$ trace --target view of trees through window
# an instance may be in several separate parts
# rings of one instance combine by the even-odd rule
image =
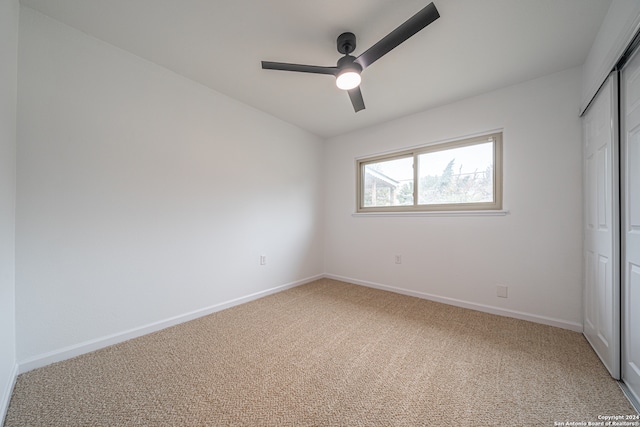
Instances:
[[[495,203],[494,187],[495,165],[495,138],[489,138],[473,143],[458,145],[446,145],[440,149],[429,148],[421,151],[408,153],[394,158],[385,158],[375,161],[361,163],[361,207],[366,208],[401,206],[417,206]],[[418,167],[414,177],[414,164]]]
[[[403,158],[368,164],[364,167],[364,206],[396,206],[409,205],[413,204],[413,197],[412,192],[413,182],[413,157],[405,157]],[[412,188],[409,192],[410,198],[406,198],[406,189],[408,185]]]
[[[493,143],[488,143],[481,144],[422,154],[418,156],[419,171],[418,204],[439,204],[485,202],[491,202],[493,198]],[[442,168],[443,163],[447,161],[446,166]]]

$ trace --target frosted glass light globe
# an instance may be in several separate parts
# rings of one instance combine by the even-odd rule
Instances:
[[[336,80],[336,84],[339,89],[346,90],[350,90],[358,87],[361,82],[361,78],[360,74],[354,71],[346,71],[337,76]]]

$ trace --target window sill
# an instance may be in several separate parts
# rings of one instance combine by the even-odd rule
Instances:
[[[448,217],[471,216],[505,216],[511,213],[507,210],[482,210],[480,211],[439,211],[393,212],[356,212],[351,215],[354,217]]]

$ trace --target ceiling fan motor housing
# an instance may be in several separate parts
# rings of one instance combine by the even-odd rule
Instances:
[[[345,56],[339,59],[337,63],[337,67],[339,71],[339,73],[344,70],[350,70],[358,73],[359,74],[363,71],[362,66],[356,62],[355,63],[356,58],[350,55],[346,54]]]

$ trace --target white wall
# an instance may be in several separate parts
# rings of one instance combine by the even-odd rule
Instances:
[[[598,33],[583,67],[583,73],[581,107],[581,111],[585,110],[610,72],[619,60],[640,26],[640,0],[613,0]]]
[[[299,129],[52,20],[24,7],[20,16],[17,181],[17,228],[16,257],[18,361],[32,367],[80,347],[82,351],[127,336],[140,328],[281,286],[299,283],[322,274],[322,140]],[[267,255],[267,265],[259,266],[259,256]]]
[[[581,220],[581,128],[578,113],[580,98],[580,69],[576,68],[328,140],[326,147],[326,209],[325,272],[329,275],[373,286],[397,288],[403,292],[574,329],[581,330]],[[504,128],[504,206],[511,214],[504,216],[478,217],[355,217],[355,158]],[[508,299],[496,298],[496,284],[508,285]],[[402,265],[395,265],[394,254],[402,254]]]
[[[17,0],[0,0],[0,425],[4,417],[16,373],[15,304],[15,252],[15,172],[16,150],[16,110],[17,94],[16,87],[17,77],[18,27],[19,5]]]

